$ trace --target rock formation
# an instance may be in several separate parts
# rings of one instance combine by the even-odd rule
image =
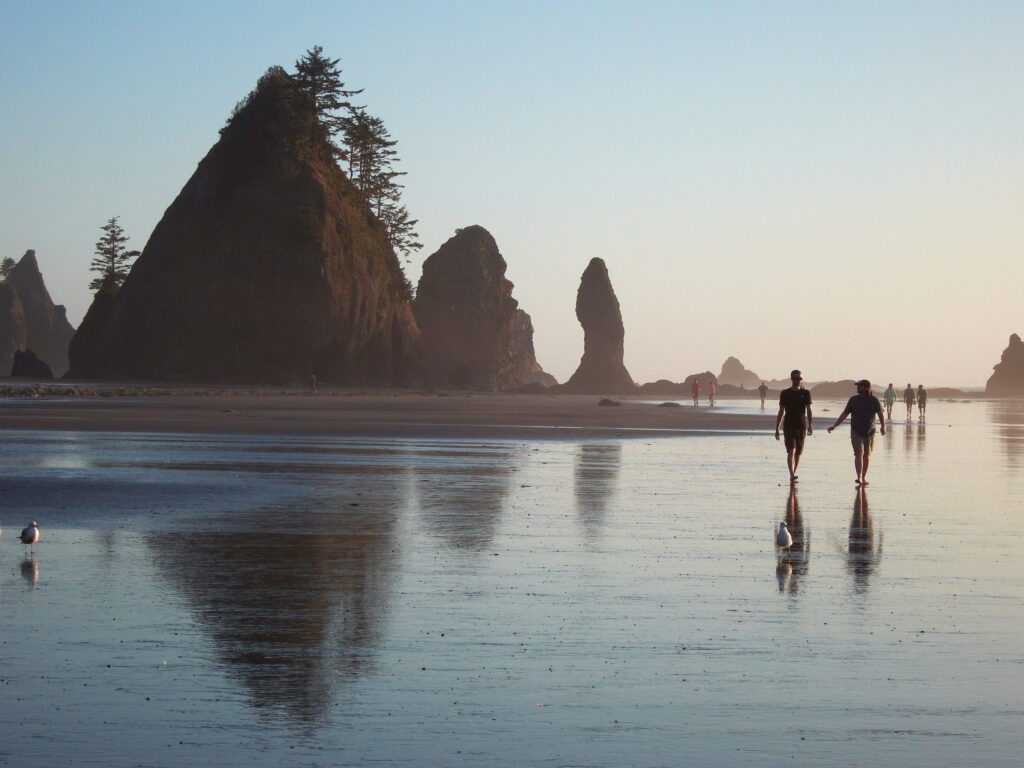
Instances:
[[[532,327],[528,314],[517,309],[517,302],[512,297],[513,284],[505,277],[506,263],[490,233],[481,226],[474,225],[460,230],[424,262],[422,274],[412,306],[421,335],[419,348],[421,364],[428,383],[435,386],[485,390],[503,390],[515,388],[546,375],[537,363],[533,352]]]
[[[986,386],[986,394],[998,396],[1024,396],[1024,344],[1018,334],[1014,333],[1010,337],[1008,345],[1002,354],[1001,361],[994,366],[994,371],[988,380]]]
[[[101,291],[95,301],[113,305],[93,307],[74,348],[73,377],[240,383],[324,381],[357,386],[411,383],[416,378],[413,349],[418,334],[408,301],[410,290],[381,223],[369,213],[363,198],[338,167],[311,100],[296,90],[284,70],[272,67],[232,116],[214,145],[164,215],[114,298]]]
[[[760,384],[762,380],[756,373],[745,368],[737,358],[731,356],[726,359],[722,366],[721,372],[717,378],[719,384],[729,385],[749,389],[756,389]]]
[[[54,304],[47,290],[33,250],[28,250],[11,270],[0,288],[0,371],[11,371],[15,352],[29,348],[59,377],[68,369],[68,345],[75,331],[67,320],[65,306]]]
[[[53,373],[49,365],[44,361],[38,358],[30,348],[25,350],[17,350],[14,354],[10,376],[14,378],[27,378],[43,380],[53,380]]]
[[[584,330],[584,353],[578,368],[565,386],[565,391],[600,394],[620,394],[636,392],[637,388],[624,365],[624,328],[618,303],[604,261],[599,258],[593,258],[583,273],[577,295],[576,314]]]

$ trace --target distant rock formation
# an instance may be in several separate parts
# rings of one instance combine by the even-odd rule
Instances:
[[[564,390],[570,392],[601,394],[621,394],[637,392],[637,388],[624,365],[624,328],[618,302],[611,284],[604,260],[594,257],[583,273],[577,295],[576,314],[584,330],[584,352],[578,369],[564,386]]]
[[[558,382],[553,375],[546,373],[536,360],[533,338],[534,332],[530,315],[521,309],[517,309],[512,330],[512,346],[516,372],[514,378],[521,380],[523,385],[539,384],[545,387],[556,386]]]
[[[518,307],[512,295],[513,284],[505,277],[506,263],[490,233],[480,225],[462,228],[425,261],[412,308],[421,335],[419,347],[421,363],[428,383],[435,386],[482,390],[509,390],[547,377],[536,361],[533,346],[533,329],[529,316]]]
[[[28,378],[44,380],[53,380],[53,373],[49,365],[37,357],[31,349],[17,350],[14,354],[10,376],[16,378]]]
[[[75,331],[67,320],[65,306],[54,304],[47,290],[33,250],[28,250],[11,270],[0,287],[0,371],[12,370],[15,351],[31,348],[55,375],[61,376],[68,368],[68,345]]]
[[[356,386],[413,383],[417,378],[414,347],[418,334],[409,304],[410,288],[380,222],[370,214],[360,193],[339,169],[310,99],[297,91],[284,70],[272,67],[238,109],[157,226],[114,299],[100,290],[75,347],[73,377],[236,383],[305,383],[314,375],[319,381]]]
[[[1024,344],[1018,334],[1014,333],[1010,337],[1008,345],[1002,354],[1000,362],[994,366],[994,371],[988,380],[986,386],[986,394],[998,396],[1024,396]]]
[[[709,384],[713,382],[717,385],[719,380],[710,370],[705,372],[692,374],[686,377],[683,382],[684,389],[687,393],[691,392],[692,385],[695,380],[699,380],[701,384],[701,392],[703,396],[707,393]]]
[[[749,389],[757,388],[760,384],[762,380],[756,373],[745,368],[737,358],[731,356],[726,359],[722,366],[721,372],[717,379],[718,383],[728,385]]]

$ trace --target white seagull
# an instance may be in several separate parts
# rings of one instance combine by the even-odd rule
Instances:
[[[776,538],[776,545],[783,550],[788,550],[792,545],[793,541],[792,536],[787,527],[787,525],[784,521],[779,523],[779,529]]]
[[[29,525],[21,531],[19,538],[22,543],[32,548],[39,538],[39,532],[37,523],[34,521],[29,523]]]

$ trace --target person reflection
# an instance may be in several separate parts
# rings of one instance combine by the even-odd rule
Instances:
[[[880,559],[882,551],[882,537],[879,533],[877,549],[874,540],[874,528],[869,509],[866,489],[859,487],[856,492],[849,530],[849,539],[847,565],[854,579],[854,588],[856,592],[865,592],[869,584],[869,579]]]
[[[308,499],[285,508],[263,508],[211,520],[198,530],[150,532],[146,539],[158,568],[186,599],[200,628],[212,639],[215,651],[230,676],[248,690],[253,708],[270,708],[302,723],[317,720],[328,710],[333,685],[360,678],[373,663],[375,648],[379,647],[399,551],[395,530],[399,504],[395,489],[383,481],[374,488],[372,501]]]
[[[805,527],[799,504],[796,487],[791,485],[789,491],[785,508],[785,522],[794,542],[783,555],[777,566],[777,576],[779,583],[779,590],[794,594],[798,592],[800,577],[808,572],[811,539],[809,531]]]
[[[603,527],[609,503],[617,487],[620,468],[622,447],[620,443],[605,444],[601,443],[585,442],[580,444],[574,475],[574,487],[578,519],[586,539],[598,538]]]
[[[434,460],[426,462],[417,468],[416,483],[420,514],[426,526],[449,542],[454,547],[481,551],[489,546],[498,528],[521,454],[502,446],[484,445],[456,445],[439,455],[436,451],[432,453]]]

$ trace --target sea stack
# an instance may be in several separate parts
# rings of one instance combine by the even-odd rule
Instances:
[[[756,373],[745,368],[737,358],[729,356],[723,364],[717,380],[719,384],[729,385],[749,389],[755,389],[760,385],[761,380]]]
[[[11,372],[16,351],[31,349],[37,361],[41,361],[59,378],[68,368],[68,346],[75,330],[67,320],[65,306],[54,304],[47,290],[33,250],[28,250],[11,269],[0,289],[0,376]]]
[[[517,329],[518,307],[512,293],[513,285],[505,276],[507,266],[492,235],[483,227],[475,225],[460,229],[433,254],[426,259],[412,306],[416,322],[421,333],[419,348],[421,365],[429,385],[479,390],[507,390],[523,385],[529,373],[539,368],[533,355],[532,330],[528,316],[529,340],[523,340],[522,319]]]
[[[612,286],[604,260],[594,257],[583,273],[577,295],[576,315],[584,330],[584,353],[578,368],[565,386],[565,391],[596,394],[623,394],[635,392],[637,388],[624,365],[624,328],[619,305]]]
[[[1008,345],[1002,353],[1001,361],[994,366],[994,371],[988,380],[986,386],[986,394],[998,396],[1004,396],[1015,397],[1024,396],[1024,344],[1018,334],[1014,333],[1010,337]]]
[[[392,386],[416,379],[413,350],[418,335],[409,305],[410,289],[382,224],[370,213],[363,197],[339,169],[311,98],[299,91],[283,69],[274,67],[261,78],[255,90],[236,109],[214,145],[161,219],[120,290],[101,289],[73,347],[73,377],[238,383],[306,383],[312,379],[352,386]]]

